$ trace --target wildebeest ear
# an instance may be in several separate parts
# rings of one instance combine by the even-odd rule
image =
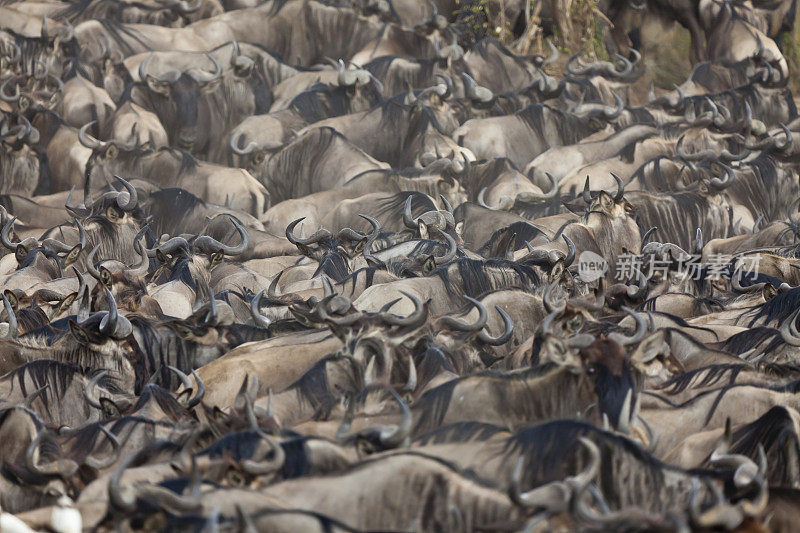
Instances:
[[[69,320],[69,325],[70,331],[74,338],[80,343],[85,345],[89,344],[90,340],[88,335],[86,331],[79,325],[73,320]]]
[[[192,332],[191,329],[182,324],[178,323],[174,323],[172,326],[173,330],[180,336],[185,338],[191,336]]]
[[[201,91],[210,92],[216,90],[219,86],[221,82],[221,78],[219,78],[203,83],[201,86]]]
[[[424,222],[419,222],[418,227],[419,232],[422,239],[428,239],[429,237],[429,232],[427,226]]]
[[[299,243],[295,245],[301,253],[303,255],[307,257],[312,257],[313,252],[311,248],[309,246]]]
[[[211,256],[211,264],[214,265],[218,264],[222,262],[224,258],[224,252],[220,250],[219,250]]]
[[[424,274],[428,274],[433,271],[436,267],[434,256],[430,254],[424,261],[422,266],[422,270]]]
[[[121,416],[121,411],[118,405],[114,401],[110,399],[102,396],[99,400],[104,414],[106,418],[117,418]]]
[[[220,423],[227,423],[228,419],[228,415],[223,412],[218,406],[214,406],[213,411],[212,409],[211,415],[212,419]]]
[[[57,311],[57,315],[67,311],[77,298],[78,294],[77,292],[74,292],[62,299],[58,306]]]
[[[601,191],[598,197],[597,201],[601,209],[610,212],[613,206],[614,202],[612,197],[604,191]]]
[[[573,366],[577,368],[579,365],[579,361],[572,351],[562,340],[552,336],[547,336],[542,347],[543,350],[551,361],[561,366]]]
[[[19,305],[18,299],[16,295],[12,290],[8,289],[7,289],[3,291],[3,292],[9,301],[9,302],[14,310],[18,309],[18,305]]]
[[[188,403],[188,401],[191,397],[192,393],[192,389],[190,387],[189,389],[185,389],[179,393],[176,399],[181,405],[186,406]]]
[[[162,250],[158,249],[156,251],[156,257],[160,264],[168,264],[168,257],[164,254]]]
[[[356,444],[357,451],[359,456],[365,457],[364,456],[372,455],[376,451],[375,447],[372,442],[364,438],[358,438]]]
[[[100,267],[99,270],[101,275],[99,280],[106,286],[111,288],[112,284],[112,277],[111,273],[108,269],[104,267]]]
[[[164,95],[168,95],[170,91],[170,85],[167,83],[162,83],[152,76],[146,74],[146,83],[149,89],[153,91]]]
[[[365,247],[366,243],[368,239],[369,238],[365,237],[364,238],[357,242],[353,248],[353,250],[351,254],[350,255],[351,258],[356,256],[362,253]]]
[[[65,267],[69,266],[77,260],[82,250],[82,245],[79,243],[74,246],[68,253],[65,257],[63,262]]]
[[[769,301],[779,293],[777,291],[771,283],[766,283],[762,290],[762,295],[765,301]]]
[[[20,244],[15,247],[15,257],[18,263],[21,264],[24,262],[28,254],[28,248]]]
[[[562,259],[559,259],[551,269],[550,273],[550,277],[551,281],[559,280],[563,274],[564,270],[564,263]]]
[[[662,329],[650,335],[640,342],[638,346],[631,356],[631,361],[635,366],[649,375],[645,368],[650,368],[653,373],[659,370],[649,366],[659,359],[659,356],[666,356],[671,353],[671,349],[665,341],[666,331]]]

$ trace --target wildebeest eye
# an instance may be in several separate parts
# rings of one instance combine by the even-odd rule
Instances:
[[[101,276],[100,277],[100,281],[105,285],[108,287],[111,287],[112,281],[112,276],[109,270],[103,267],[101,267],[100,272]]]
[[[596,368],[594,364],[592,364],[587,367],[586,372],[589,374],[593,374],[596,372]]]
[[[376,451],[373,445],[370,441],[363,439],[358,439],[357,446],[358,450],[361,455],[371,455]]]
[[[232,485],[237,486],[244,486],[246,483],[244,476],[239,472],[235,470],[231,470],[228,474],[228,480]]]

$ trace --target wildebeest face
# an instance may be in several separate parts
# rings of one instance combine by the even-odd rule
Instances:
[[[624,347],[613,340],[600,338],[586,348],[581,350],[580,354],[586,374],[592,378],[598,399],[598,409],[604,419],[607,417],[612,427],[618,428],[623,431],[629,427],[633,407],[639,388],[639,374],[629,359]]]
[[[152,97],[158,115],[171,132],[172,142],[181,148],[190,150],[196,145],[198,130],[210,125],[203,123],[208,120],[212,103],[209,99],[211,94],[220,87],[222,68],[214,58],[209,56],[215,67],[213,75],[194,68],[184,71],[174,70],[156,76],[148,71],[149,57],[142,62],[139,69],[140,77],[145,83],[148,91]]]

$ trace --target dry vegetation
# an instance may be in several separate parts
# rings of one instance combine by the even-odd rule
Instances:
[[[609,22],[599,9],[597,0],[531,0],[529,7],[529,23],[521,36],[515,35],[507,16],[509,12],[517,12],[508,5],[518,6],[519,2],[509,2],[505,0],[480,0],[466,3],[460,18],[472,41],[484,37],[495,37],[517,54],[546,53],[541,17],[543,1],[547,2],[555,13],[569,13],[566,17],[556,15],[552,39],[566,57],[580,50],[587,56],[605,60],[608,56],[603,39],[604,28]],[[643,53],[646,61],[645,80],[648,86],[651,80],[658,88],[669,89],[685,80],[691,70],[689,59],[689,32],[676,23],[666,27],[654,20],[645,20],[642,25]],[[781,44],[785,55],[790,64],[791,86],[795,93],[800,87],[800,33],[796,23],[793,32],[785,35]]]

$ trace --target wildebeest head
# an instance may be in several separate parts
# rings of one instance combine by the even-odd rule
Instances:
[[[18,76],[12,76],[6,79],[0,86],[0,100],[12,105],[16,111],[30,117],[38,111],[53,109],[59,102],[63,93],[64,85],[61,79],[49,72],[46,66],[42,66],[40,72],[34,72],[32,77]]]
[[[66,493],[67,487],[62,480],[47,476],[37,475],[25,467],[27,450],[43,428],[43,424],[31,410],[22,406],[10,406],[0,411],[0,437],[6,445],[0,451],[0,462],[3,466],[3,474],[0,478],[0,485],[3,491],[4,512],[14,512],[28,508],[34,504],[45,505],[54,503],[58,495]]]
[[[84,397],[90,406],[101,411],[105,418],[118,418],[126,414],[134,414],[151,418],[161,418],[165,416],[176,419],[187,414],[187,410],[193,409],[202,399],[205,393],[205,388],[203,383],[196,373],[192,372],[198,384],[196,392],[187,375],[177,368],[168,365],[167,369],[175,373],[184,387],[183,391],[173,396],[170,391],[154,383],[149,383],[144,386],[138,397],[125,393],[112,395],[114,397],[102,396],[98,397],[96,389],[99,381],[108,373],[108,369],[99,372],[89,381],[84,390]]]
[[[250,244],[250,238],[246,228],[233,216],[228,217],[241,238],[239,245],[228,245],[204,233],[189,240],[181,236],[167,238],[164,243],[160,240],[153,248],[147,250],[147,256],[159,260],[160,266],[154,278],[163,270],[168,271],[173,279],[180,279],[188,285],[194,287],[198,279],[208,281],[212,269],[223,262],[226,256],[232,257],[240,255],[245,252]]]
[[[136,236],[133,246],[140,258],[137,264],[129,266],[119,261],[96,261],[95,259],[99,246],[95,246],[86,257],[86,268],[88,273],[98,281],[94,291],[100,296],[102,287],[108,287],[119,301],[122,307],[132,312],[139,311],[150,312],[147,314],[156,314],[160,309],[157,303],[148,296],[144,277],[148,271],[150,263],[150,259],[146,252],[146,244],[143,236],[149,228],[149,224],[143,227]],[[82,277],[79,273],[82,287],[84,285]]]
[[[209,54],[208,58],[213,62],[215,70],[211,74],[198,69],[189,69],[184,71],[174,70],[156,75],[149,72],[148,67],[152,56],[148,56],[139,66],[139,76],[149,92],[154,98],[155,105],[164,112],[156,113],[161,117],[170,116],[175,122],[167,127],[172,137],[171,141],[179,147],[191,150],[197,139],[198,118],[200,101],[204,94],[215,90],[222,75],[222,67],[214,57]]]
[[[637,414],[638,404],[638,395],[643,385],[642,369],[664,351],[663,346],[654,341],[636,352],[636,359],[628,356],[626,347],[639,344],[645,337],[647,326],[643,318],[628,308],[623,309],[635,318],[637,326],[635,333],[630,337],[616,331],[599,337],[586,333],[580,333],[564,339],[554,334],[553,324],[559,311],[550,314],[541,325],[545,336],[542,350],[548,359],[570,369],[576,373],[583,373],[590,381],[597,397],[597,407],[598,417],[606,423],[624,433],[628,433]],[[559,320],[558,327],[563,328],[564,324]]]
[[[380,227],[376,220],[360,214],[373,225],[373,231],[367,235],[349,228],[344,228],[335,235],[326,229],[318,229],[311,237],[303,238],[295,236],[294,231],[297,225],[305,219],[305,217],[299,218],[288,225],[286,229],[286,237],[304,255],[318,262],[319,266],[314,276],[324,272],[337,282],[342,280],[352,269],[354,259],[363,253],[377,237],[380,231]]]
[[[453,208],[444,196],[440,194],[440,199],[444,209],[434,210],[426,212],[415,218],[412,216],[411,206],[413,198],[411,195],[407,198],[403,212],[403,222],[405,226],[415,232],[418,232],[421,238],[428,239],[431,232],[442,234],[446,234],[457,242],[461,241],[461,237],[458,233],[453,213]]]
[[[123,190],[119,191],[110,184],[110,191],[103,193],[100,197],[93,200],[90,195],[84,194],[88,204],[75,206],[71,205],[72,195],[68,197],[65,207],[73,216],[82,220],[85,227],[89,246],[99,246],[99,256],[106,258],[114,258],[131,264],[139,260],[139,255],[135,251],[133,246],[144,220],[143,212],[138,204],[138,194],[136,188],[123,178],[115,176],[116,182],[122,185]]]
[[[19,242],[12,242],[11,233],[16,217],[7,220],[6,209],[0,206],[0,216],[5,222],[0,233],[0,241],[4,247],[14,252],[20,269],[36,264],[33,268],[40,271],[55,271],[59,272],[77,260],[81,252],[88,245],[88,238],[83,226],[78,219],[74,219],[79,233],[79,243],[71,245],[54,238],[44,238],[40,241],[33,237],[29,237]]]
[[[0,192],[16,194],[29,197],[33,195],[39,185],[40,177],[40,162],[36,147],[39,140],[39,133],[23,115],[19,115],[17,126],[9,127],[9,114],[2,121],[0,127],[0,138],[2,149],[0,156]]]
[[[392,449],[407,445],[412,423],[412,415],[407,405],[393,389],[388,390],[388,399],[384,387],[369,387],[349,402],[347,411],[337,432],[336,436],[346,444],[354,443],[359,455],[369,455],[378,452]],[[384,425],[365,427],[353,433],[350,429],[357,403],[362,411],[373,411],[380,412],[382,405],[387,399],[398,405],[401,413],[401,422],[397,425]]]
[[[114,174],[124,174],[135,163],[137,158],[153,152],[153,147],[151,143],[139,144],[139,134],[136,130],[136,123],[131,130],[130,139],[126,141],[114,139],[103,141],[96,139],[86,131],[97,121],[91,121],[80,128],[78,136],[80,143],[87,148],[91,149],[92,153],[86,165],[86,175],[91,182],[97,182],[97,178],[107,179],[111,179]],[[98,177],[93,179],[93,175]]]
[[[615,264],[619,254],[625,252],[639,254],[641,247],[641,235],[637,224],[633,217],[634,208],[624,197],[624,186],[621,180],[616,175],[612,174],[617,184],[617,191],[613,196],[605,191],[594,193],[590,191],[588,175],[582,196],[589,208],[585,217],[587,227],[591,228],[597,243],[610,263]]]

